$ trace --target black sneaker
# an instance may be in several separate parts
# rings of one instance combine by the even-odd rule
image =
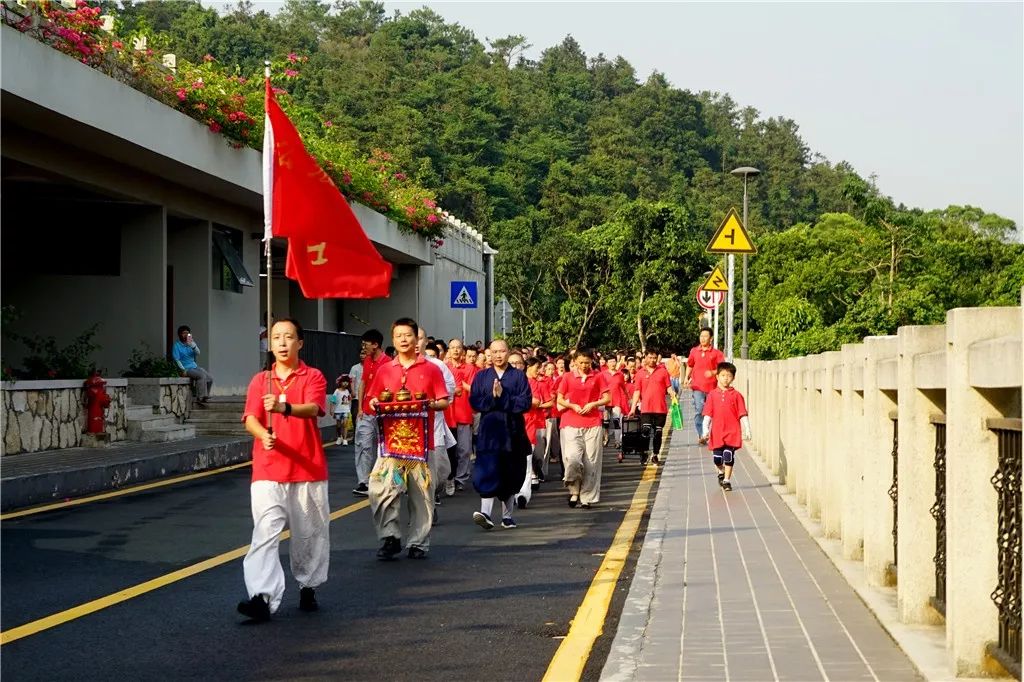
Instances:
[[[725,477],[724,473],[720,472],[719,472],[717,476],[720,487],[723,483]]]
[[[270,620],[270,614],[269,605],[266,599],[263,595],[257,595],[246,601],[239,602],[237,606],[237,611],[241,614],[254,621],[259,622],[265,622]]]
[[[571,508],[576,508],[579,503],[579,499],[577,495],[571,495],[568,500],[568,506]]]
[[[515,521],[512,517],[503,517],[501,524],[502,528],[507,529],[513,529],[518,527]]]
[[[726,480],[722,481],[722,486],[723,490],[727,491],[731,491],[732,489],[732,485],[730,481]]]
[[[659,456],[656,453],[652,458],[651,460],[652,464],[656,465],[656,466],[660,464]]]
[[[377,553],[377,558],[383,560],[391,560],[401,552],[401,545],[399,539],[393,536],[388,536],[384,541]]]
[[[427,552],[421,548],[417,547],[409,547],[407,555],[409,559],[414,559],[421,560],[427,558]]]
[[[352,490],[353,495],[364,497],[368,497],[368,487],[366,483],[359,483],[356,488]]]
[[[300,591],[299,610],[306,612],[313,612],[318,610],[318,604],[315,595],[315,589],[308,587],[302,587]]]
[[[589,503],[581,503],[580,506],[581,509],[591,509],[591,504]]]
[[[473,513],[473,522],[485,530],[490,530],[494,527],[494,523],[488,515],[478,511]]]
[[[519,495],[516,499],[516,503],[518,508],[522,510],[527,508],[528,503],[524,495]]]

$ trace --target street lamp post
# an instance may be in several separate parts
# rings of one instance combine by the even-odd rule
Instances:
[[[743,253],[743,284],[742,307],[742,329],[741,358],[745,360],[748,358],[748,340],[747,335],[748,327],[747,304],[747,289],[748,255]],[[747,189],[748,177],[760,174],[758,169],[751,167],[741,167],[731,170],[731,174],[743,177],[744,188],[743,201],[743,227],[749,230],[748,215],[748,194]]]

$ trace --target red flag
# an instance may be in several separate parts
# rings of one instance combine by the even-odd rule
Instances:
[[[380,298],[389,296],[392,271],[392,265],[381,258],[371,245],[368,250],[353,250],[350,245],[332,241],[308,242],[289,238],[285,272],[286,276],[297,281],[305,298]]]
[[[369,240],[347,202],[330,178],[307,152],[297,130],[277,103],[268,78],[266,82],[266,132],[264,138],[264,177],[265,237],[287,237],[289,241],[286,276],[297,280],[306,298],[379,298],[389,296],[392,265],[383,259]]]

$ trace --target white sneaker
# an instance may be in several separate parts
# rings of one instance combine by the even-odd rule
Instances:
[[[452,480],[446,480],[445,485],[445,495],[449,497],[454,496],[456,491],[455,483],[454,479]]]
[[[336,440],[335,445],[340,445],[342,444],[342,440],[343,439],[339,438],[337,439]]]
[[[347,440],[343,439],[341,443],[343,446],[347,446],[349,444]]]

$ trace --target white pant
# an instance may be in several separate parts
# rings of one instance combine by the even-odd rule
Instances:
[[[292,573],[301,587],[317,587],[327,579],[330,558],[328,481],[281,483],[270,481],[254,481],[251,485],[251,507],[254,525],[250,548],[243,562],[244,578],[249,596],[264,595],[268,598],[271,613],[277,612],[285,591],[285,580],[279,553],[280,535],[286,525],[292,531],[289,552]]]
[[[526,474],[524,483],[518,495],[525,498],[528,505],[532,497],[532,487],[535,480],[535,467],[540,466],[543,474],[546,478],[548,469],[547,457],[545,456],[546,444],[546,429],[539,429],[536,433],[536,441],[533,451],[526,458]]]
[[[603,427],[599,425],[585,428],[563,426],[560,431],[563,461],[565,465],[564,483],[571,495],[578,495],[581,503],[593,504],[599,502],[601,480]]]
[[[428,456],[428,464],[431,474],[431,500],[436,495],[438,487],[444,485],[448,478],[451,472],[451,465],[450,460],[447,454],[447,449],[442,445],[433,449]]]

